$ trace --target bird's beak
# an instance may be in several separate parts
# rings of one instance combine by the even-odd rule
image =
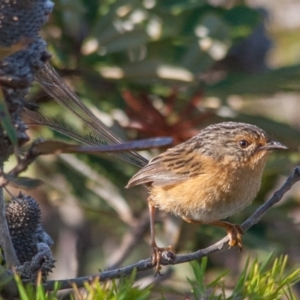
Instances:
[[[267,150],[267,151],[279,149],[288,149],[287,147],[279,142],[275,141],[272,141],[266,144],[266,145],[261,147],[260,149],[263,150]]]

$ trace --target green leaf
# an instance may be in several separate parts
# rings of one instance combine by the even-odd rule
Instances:
[[[207,4],[207,1],[205,0],[184,0],[186,1],[180,0],[169,0],[165,1],[160,1],[158,2],[159,8],[167,11],[171,11],[172,13],[177,14],[181,12],[186,10],[190,10],[201,7]]]
[[[253,32],[253,30],[262,18],[261,13],[260,11],[256,10],[254,10],[246,6],[236,6],[231,9],[225,12],[223,16],[224,21],[225,21],[230,25],[231,29],[231,34],[233,38],[237,39],[244,38],[248,36]]]
[[[16,147],[18,143],[18,141],[16,131],[14,126],[12,122],[3,96],[0,93],[0,118],[1,124],[3,127],[3,128],[7,134],[12,144]]]
[[[237,73],[229,75],[227,78],[218,83],[213,85],[207,86],[206,91],[208,95],[222,98],[232,94],[239,95],[261,95],[272,94],[279,91],[283,91],[286,89],[290,89],[299,90],[299,85],[300,65],[297,65],[289,67],[285,67],[259,74],[247,74]]]
[[[150,40],[150,38],[147,33],[143,30],[139,29],[135,29],[137,30],[130,31],[123,33],[118,33],[118,35],[113,39],[105,43],[100,40],[99,41],[100,45],[106,53],[110,53],[122,51],[126,51],[133,48],[141,46],[145,43]]]
[[[28,189],[33,189],[45,183],[42,180],[38,179],[34,179],[27,177],[14,177],[6,174],[5,177],[8,181],[9,179],[10,184]]]
[[[156,81],[159,79],[163,81],[174,82],[182,82],[189,83],[194,81],[194,75],[187,69],[170,65],[164,64],[158,61],[145,60],[145,61],[134,63],[127,65],[122,68],[115,67],[111,67],[99,68],[99,71],[102,76],[109,79],[118,79],[122,78],[142,83],[149,83],[149,81]]]

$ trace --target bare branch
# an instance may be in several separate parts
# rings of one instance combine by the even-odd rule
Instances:
[[[102,281],[105,281],[115,279],[129,275],[136,268],[138,272],[143,271],[153,268],[150,257],[131,265],[113,270],[107,270],[95,275],[93,275],[71,279],[55,281],[49,281],[45,284],[46,290],[53,290],[55,283],[58,282],[61,289],[72,288],[72,284],[76,284],[78,287],[82,287],[85,282],[92,282],[98,278]],[[276,191],[270,199],[257,209],[257,211],[245,221],[242,225],[243,230],[245,231],[260,221],[264,214],[274,205],[280,201],[285,193],[290,190],[293,185],[300,180],[300,168],[299,166],[294,169],[292,174],[287,178],[286,182],[282,185],[280,189]],[[208,255],[211,253],[222,250],[229,240],[228,236],[227,236],[218,242],[204,249],[199,250],[193,253],[177,255],[171,259],[167,257],[168,252],[162,260],[160,264],[167,265],[174,265],[195,260]]]

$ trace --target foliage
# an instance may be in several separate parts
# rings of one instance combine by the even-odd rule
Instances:
[[[18,275],[15,275],[15,279],[17,284],[18,292],[19,290],[19,296],[21,300],[53,300],[58,299],[57,294],[58,290],[58,286],[57,284],[54,290],[54,291],[50,293],[46,292],[45,291],[43,284],[41,282],[40,278],[38,278],[38,282],[36,286],[32,286],[31,284],[26,284],[22,283],[22,282]]]
[[[95,282],[95,284],[91,285],[86,284],[87,296],[81,299],[87,300],[91,299],[104,300],[108,299],[109,300],[121,300],[132,299],[143,300],[149,299],[150,292],[151,290],[151,286],[141,289],[135,285],[136,273],[137,272],[133,272],[128,278],[122,278],[118,281],[113,281],[110,283],[102,284],[98,281]],[[80,298],[81,293],[77,291],[74,295],[76,299]]]
[[[205,282],[207,258],[202,259],[201,265],[196,262],[191,263],[196,281],[188,279],[192,286],[192,290],[196,300],[205,299],[225,299],[229,300],[234,299],[251,299],[255,300],[264,299],[268,300],[283,299],[296,299],[296,295],[292,292],[292,286],[300,281],[300,268],[295,268],[291,270],[286,270],[287,256],[282,255],[276,259],[272,253],[267,259],[260,263],[258,259],[252,260],[248,257],[247,261],[232,290],[228,289],[225,284],[225,277],[228,273],[228,271],[220,275],[211,282],[206,284]]]
[[[248,258],[243,270],[236,280],[236,284],[231,288],[226,285],[227,278],[230,277],[229,271],[224,272],[212,280],[211,282],[207,283],[207,258],[202,258],[201,263],[195,262],[191,263],[194,278],[188,280],[191,286],[191,294],[184,299],[207,300],[211,300],[215,299],[224,300],[240,299],[263,300],[281,300],[279,299],[293,300],[297,299],[292,289],[293,286],[300,281],[300,269],[298,266],[291,269],[287,267],[287,256],[281,256],[275,259],[274,255],[270,255],[267,259],[262,262]],[[78,289],[74,284],[72,299],[91,300],[120,300],[133,299],[138,300],[149,299],[153,299],[153,286],[148,286],[144,288],[140,288],[135,284],[136,272],[133,272],[130,276],[119,280],[115,280],[110,283],[100,283],[97,279],[92,285],[86,284],[84,289]],[[53,300],[58,299],[57,291],[59,287],[58,285],[53,293],[45,293],[43,285],[38,284],[35,290],[30,286],[24,286],[16,277],[21,300]],[[154,297],[156,299],[166,299],[162,295],[161,298]]]

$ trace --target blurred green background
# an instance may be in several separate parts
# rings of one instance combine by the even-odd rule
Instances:
[[[273,153],[264,174],[262,187],[256,199],[250,207],[232,217],[230,221],[241,223],[283,182],[300,160],[300,102],[299,98],[300,64],[299,18],[296,12],[300,2],[296,0],[251,1],[193,0],[147,0],[141,1],[57,0],[52,14],[42,33],[53,56],[52,62],[67,83],[104,123],[123,139],[128,140],[159,136],[173,136],[175,145],[187,139],[209,124],[229,120],[252,123],[265,129],[270,135],[288,146],[290,151]],[[39,201],[43,210],[43,223],[46,230],[55,240],[54,255],[57,261],[52,279],[62,279],[97,273],[99,269],[126,265],[150,256],[146,189],[140,186],[126,191],[124,187],[137,168],[109,156],[61,155],[40,158],[29,170],[30,175],[45,180],[45,185],[29,193]],[[296,186],[260,222],[245,234],[242,254],[236,248],[209,255],[207,276],[211,278],[228,268],[233,280],[225,284],[230,288],[248,256],[267,257],[270,252],[288,254],[292,265],[298,264],[300,257],[299,205],[300,199],[300,185]],[[172,244],[177,253],[185,253],[209,246],[225,235],[224,231],[212,227],[187,224],[172,216],[160,213],[157,219],[158,244],[162,246]],[[153,279],[153,270],[136,275],[141,286],[155,281],[158,293],[164,291],[165,297],[177,295],[180,299],[190,291],[186,278],[192,271],[188,264],[162,268],[165,276]],[[39,104],[44,115],[58,115],[80,129],[82,122],[60,107],[35,85],[29,99]],[[32,129],[32,137],[63,138],[56,133],[44,128],[38,127]],[[142,152],[149,159],[160,151]]]

